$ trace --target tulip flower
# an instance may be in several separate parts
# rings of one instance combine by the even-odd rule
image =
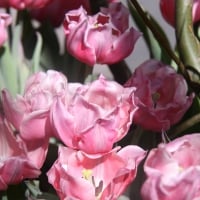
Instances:
[[[52,167],[47,174],[49,183],[51,183],[57,192],[61,200],[68,199],[95,200],[95,199],[102,200],[117,200],[119,196],[123,193],[127,186],[133,181],[136,176],[137,171],[137,167],[140,162],[145,156],[146,152],[137,146],[127,146],[119,151],[116,148],[109,152],[105,154],[97,156],[92,156],[80,151],[73,150],[66,147],[59,147],[59,153],[58,158],[55,162]]]
[[[134,115],[133,120],[134,123],[139,125],[146,129],[158,132],[165,131],[169,129],[173,125],[179,121],[183,116],[192,103],[194,95],[187,96],[187,85],[185,79],[173,69],[173,68],[155,60],[149,60],[140,65],[135,71],[132,76],[125,85],[127,87],[135,87],[134,100],[133,102],[138,108]]]
[[[0,13],[0,47],[4,45],[2,44],[4,44],[8,37],[8,35],[7,30],[6,30],[9,25],[10,25],[12,20],[10,15],[5,13]]]
[[[55,132],[55,136],[59,138],[63,143],[69,147],[82,150],[88,153],[104,153],[111,150],[114,143],[118,141],[124,137],[128,131],[131,123],[133,115],[136,109],[132,103],[131,95],[135,88],[125,88],[113,81],[108,81],[101,75],[99,79],[87,85],[80,85],[75,87],[78,89],[73,89],[75,94],[71,93],[71,100],[67,102],[62,101],[58,99],[52,106],[51,113],[51,122]],[[71,82],[68,86],[71,91],[74,86]]]
[[[37,155],[37,160],[38,160],[35,164],[34,160],[30,159],[29,158],[28,153],[24,147],[25,147],[21,140],[19,140],[15,137],[13,132],[7,121],[1,115],[0,118],[0,191],[2,190],[6,190],[8,186],[8,185],[20,183],[23,179],[30,178],[28,179],[36,178],[38,177],[40,173],[39,166],[43,161],[41,155],[43,154]]]
[[[47,4],[47,3],[51,1],[49,0],[1,0],[0,3],[0,7],[6,7],[4,8],[11,7],[12,7],[16,9],[20,10],[28,8],[31,9],[36,8],[34,9],[40,8]]]
[[[100,12],[93,16],[89,16],[84,8],[80,7],[79,9],[70,11],[66,13],[64,23],[64,27],[66,38],[66,45],[67,49],[74,57],[90,66],[92,66],[97,63],[104,64],[112,64],[122,60],[128,56],[132,51],[134,47],[136,41],[141,34],[137,31],[129,27],[128,21],[129,13],[128,9],[121,3],[110,3],[108,8],[102,8]]]
[[[49,114],[51,106],[54,100],[58,98],[64,98],[66,91],[67,80],[65,76],[58,72],[51,70],[47,71],[47,73],[41,72],[34,74],[27,80],[25,90],[23,95],[18,95],[15,100],[6,89],[2,91],[2,101],[4,112],[6,117],[9,121],[20,134],[22,138],[29,141],[38,140],[48,139],[51,134],[51,128],[49,122]]]
[[[65,16],[65,13],[69,11],[74,9],[78,9],[81,5],[89,12],[90,12],[90,9],[89,0],[75,0],[71,1],[67,0],[51,0],[47,5],[39,9],[32,9],[30,10],[31,16],[39,21],[43,22],[45,21],[49,21],[52,25],[56,27],[61,25],[60,24],[62,23]]]
[[[145,162],[144,166],[144,170],[147,176],[147,179],[142,187],[141,193],[144,200],[196,200],[200,198],[200,181],[198,177],[200,177],[200,157],[199,153],[200,149],[200,133],[194,134],[186,135],[172,141],[167,144],[161,144],[156,148],[151,150]]]
[[[175,1],[177,0],[160,0],[160,7],[161,13],[164,18],[170,25],[175,26]],[[200,20],[200,1],[198,0],[193,0],[193,4],[192,13],[193,21],[194,23]]]

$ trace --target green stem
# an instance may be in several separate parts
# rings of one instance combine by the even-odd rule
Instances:
[[[114,77],[114,78],[118,83],[123,84],[130,78],[131,74],[132,74],[130,69],[128,67],[125,61],[123,60],[121,61],[120,62],[109,65],[109,68],[112,73]]]
[[[136,130],[135,129],[131,140],[131,144],[134,145],[138,145],[142,136],[142,135],[144,132],[144,131],[139,125],[138,127],[137,125]]]
[[[179,125],[170,131],[171,135],[172,135],[174,136],[169,138],[176,138],[178,136],[184,131],[196,124],[200,122],[200,113],[197,114],[183,122]]]

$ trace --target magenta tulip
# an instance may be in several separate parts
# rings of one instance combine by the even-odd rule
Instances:
[[[173,125],[179,121],[183,116],[192,103],[194,95],[187,96],[187,90],[188,90],[186,82],[182,76],[176,72],[173,68],[155,60],[149,60],[140,65],[135,71],[132,76],[125,85],[127,87],[136,87],[136,90],[134,94],[133,102],[138,108],[134,115],[133,122],[141,126],[146,129],[158,132],[165,131],[169,129]]]
[[[134,47],[136,41],[141,34],[137,31],[132,28],[129,28],[128,20],[129,18],[129,12],[127,8],[121,3],[110,3],[108,8],[102,8],[100,12],[93,16],[88,16],[86,11],[82,6],[77,10],[70,11],[65,15],[64,26],[66,38],[66,45],[67,49],[74,57],[90,66],[92,66],[97,63],[104,64],[112,64],[122,60],[128,56],[132,51]]]
[[[0,191],[2,190],[6,190],[9,184],[16,184],[27,178],[36,178],[40,175],[39,165],[41,165],[40,161],[43,162],[45,160],[41,161],[42,158],[40,153],[37,158],[37,163],[33,162],[35,161],[31,159],[29,159],[28,153],[24,147],[25,147],[22,141],[17,139],[14,135],[11,128],[6,120],[1,115],[0,118]]]
[[[108,81],[101,75],[99,79],[87,85],[68,84],[68,88],[69,92],[73,87],[74,94],[71,94],[71,100],[67,102],[60,101],[59,99],[53,104],[51,112],[51,123],[55,130],[55,134],[63,143],[69,147],[82,150],[88,153],[102,153],[112,150],[113,144],[123,138],[126,134],[132,122],[132,118],[136,108],[132,103],[131,95],[135,89],[131,88],[125,88],[113,81]]]
[[[192,134],[190,135],[186,135],[166,144],[160,144],[157,149],[152,149],[149,154],[145,162],[144,166],[144,170],[147,176],[147,180],[145,181],[141,191],[142,196],[144,200],[196,200],[200,199],[200,161],[200,157],[199,153],[200,149],[200,134]]]
[[[175,26],[175,1],[177,0],[160,0],[160,9],[163,16],[166,21],[173,26]],[[192,13],[193,21],[194,23],[200,20],[200,0],[193,0],[193,4]]]
[[[56,27],[60,25],[63,21],[65,16],[65,13],[69,11],[74,9],[78,9],[81,5],[89,12],[90,12],[90,7],[89,0],[75,0],[71,1],[67,0],[51,0],[50,3],[43,7],[39,9],[30,10],[31,16],[39,21],[44,22],[48,21],[49,22],[54,26]]]
[[[31,9],[37,9],[42,7],[47,4],[47,3],[51,1],[49,0],[1,0],[0,3],[0,7],[6,7],[4,8],[12,7],[19,10],[26,9],[26,8]]]
[[[128,146],[117,152],[118,147],[107,153],[102,155],[96,156],[89,155],[83,152],[70,149],[66,147],[59,147],[59,154],[58,158],[51,168],[47,174],[49,182],[53,185],[59,196],[60,200],[69,199],[93,200],[97,199],[102,200],[117,200],[127,187],[134,179],[136,175],[137,171],[137,167],[140,162],[145,156],[146,152],[137,146]]]
[[[65,99],[67,81],[66,77],[62,74],[52,70],[47,71],[47,73],[39,72],[33,75],[27,80],[25,90],[23,96],[19,95],[14,100],[6,89],[2,91],[2,101],[4,112],[6,117],[20,134],[23,139],[34,141],[32,140],[48,139],[51,134],[51,128],[49,122],[49,112],[52,104],[55,99],[60,98]]]

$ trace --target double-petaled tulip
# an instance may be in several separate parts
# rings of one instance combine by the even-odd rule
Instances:
[[[8,37],[7,28],[11,23],[12,20],[10,15],[5,13],[0,13],[0,47],[4,44]]]
[[[47,4],[50,0],[1,0],[0,3],[0,7],[12,7],[20,10],[28,8],[29,9],[35,9],[40,8]]]
[[[140,35],[140,33],[132,28],[129,28],[128,20],[129,18],[129,12],[127,8],[121,3],[110,3],[108,8],[102,8],[100,12],[93,16],[88,16],[86,10],[81,7],[79,9],[68,12],[65,16],[64,25],[65,32],[66,38],[66,45],[67,49],[74,57],[83,62],[91,66],[97,63],[104,64],[112,64],[122,60],[129,55],[132,51],[134,47],[136,41]]]
[[[177,0],[160,0],[160,9],[163,16],[166,21],[173,26],[175,26],[175,1]],[[194,23],[200,20],[200,0],[193,0],[192,14],[193,20]]]
[[[183,116],[192,103],[194,94],[187,96],[187,86],[186,82],[182,76],[176,72],[173,68],[155,60],[149,60],[140,65],[135,71],[132,77],[128,81],[125,85],[127,87],[132,86],[137,88],[134,94],[133,102],[138,108],[134,115],[133,122],[147,129],[158,132],[164,131],[169,129],[171,125],[173,125],[179,121]]]
[[[1,115],[0,118],[0,191],[2,190],[6,190],[9,184],[16,184],[27,178],[36,178],[39,176],[40,172],[40,168],[43,162],[45,157],[40,153],[45,153],[41,151],[37,154],[37,159],[30,157],[29,153],[25,147],[26,147],[22,140],[21,140],[15,136],[11,128],[6,120]],[[36,156],[33,152],[30,152],[32,156]]]
[[[59,153],[58,158],[51,168],[47,174],[49,182],[53,185],[59,196],[61,200],[68,199],[95,200],[95,199],[104,200],[116,200],[123,193],[126,188],[134,179],[137,171],[137,167],[140,162],[145,156],[146,152],[137,146],[128,146],[118,151],[116,148],[109,152],[105,154],[96,156],[89,155],[81,151],[74,150],[64,147],[59,147]]]
[[[58,72],[51,70],[47,71],[47,73],[39,72],[33,75],[27,80],[25,90],[23,96],[19,95],[14,100],[6,89],[2,91],[2,101],[4,112],[6,117],[9,121],[20,134],[23,139],[32,141],[37,140],[41,140],[48,139],[51,133],[51,127],[49,121],[49,115],[50,109],[52,104],[55,99],[60,98],[64,99],[66,94],[67,79],[64,75]]]
[[[113,146],[113,144],[123,138],[126,134],[132,122],[132,118],[136,108],[132,103],[131,97],[134,90],[134,88],[125,88],[113,81],[108,81],[101,75],[99,79],[87,85],[78,85],[70,84],[67,86],[75,91],[71,95],[71,100],[67,102],[62,101],[58,99],[53,105],[51,111],[51,121],[54,128],[56,137],[62,140],[63,143],[69,147],[82,150],[88,153],[104,153],[111,150]]]
[[[141,193],[144,200],[196,200],[200,199],[200,153],[199,155],[200,147],[200,134],[191,134],[179,138],[167,144],[160,144],[157,149],[152,149],[149,154],[145,162],[144,166],[144,170],[147,176],[147,179],[142,187]]]

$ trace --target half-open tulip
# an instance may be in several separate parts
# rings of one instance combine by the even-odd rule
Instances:
[[[200,199],[200,153],[199,155],[200,147],[200,133],[196,134],[186,135],[172,141],[167,144],[161,144],[156,148],[151,150],[145,162],[144,166],[144,170],[147,176],[147,179],[144,184],[141,191],[143,199],[146,200],[196,200]]]
[[[66,147],[59,147],[59,154],[58,158],[51,168],[47,174],[49,182],[53,185],[59,196],[60,200],[69,199],[94,200],[117,200],[131,182],[135,179],[137,171],[137,167],[140,162],[144,157],[146,153],[144,150],[137,146],[126,146],[126,147],[118,151],[118,149],[116,148],[109,152],[105,154],[97,156],[93,156],[80,151],[73,150]]]
[[[136,41],[141,34],[133,28],[129,28],[129,12],[127,8],[121,3],[110,3],[108,8],[102,8],[100,12],[93,16],[89,16],[84,8],[80,7],[79,9],[70,11],[65,15],[64,26],[66,38],[66,45],[67,49],[74,57],[90,66],[92,66],[97,63],[104,64],[112,64],[122,60],[128,56],[132,51],[134,47]]]
[[[1,115],[0,118],[0,191],[2,190],[6,190],[8,186],[12,184],[16,184],[27,178],[36,178],[38,177],[40,173],[40,169],[41,165],[44,161],[37,161],[37,163],[33,162],[35,161],[31,159],[30,160],[28,155],[26,154],[28,153],[24,147],[25,147],[22,141],[17,139],[14,134],[8,122]],[[40,154],[37,159],[40,160],[42,159]]]
[[[127,87],[135,87],[134,98],[133,102],[138,108],[134,115],[133,122],[141,126],[146,129],[158,132],[165,131],[169,129],[173,125],[179,121],[183,116],[192,103],[194,94],[187,96],[188,88],[185,80],[182,75],[178,74],[172,67],[164,64],[159,61],[153,60],[149,60],[138,66],[132,76],[125,85]]]
[[[2,101],[4,112],[6,117],[9,121],[20,134],[22,138],[26,140],[31,140],[33,143],[33,140],[48,139],[51,133],[51,128],[49,122],[49,114],[51,106],[54,100],[58,98],[65,98],[67,81],[66,77],[61,73],[56,71],[50,70],[46,72],[48,73],[40,72],[34,74],[27,80],[25,90],[23,95],[17,95],[15,100],[6,89],[2,91]]]
[[[127,133],[132,122],[132,118],[136,108],[132,103],[132,94],[135,88],[125,88],[116,82],[107,80],[101,75],[99,79],[89,84],[76,86],[77,88],[71,96],[71,100],[67,102],[62,101],[58,99],[53,105],[51,111],[51,123],[54,128],[56,137],[58,137],[63,143],[69,147],[82,150],[88,153],[103,153],[110,151],[115,143],[124,137]],[[74,88],[74,84],[67,84],[70,91],[70,87]]]

